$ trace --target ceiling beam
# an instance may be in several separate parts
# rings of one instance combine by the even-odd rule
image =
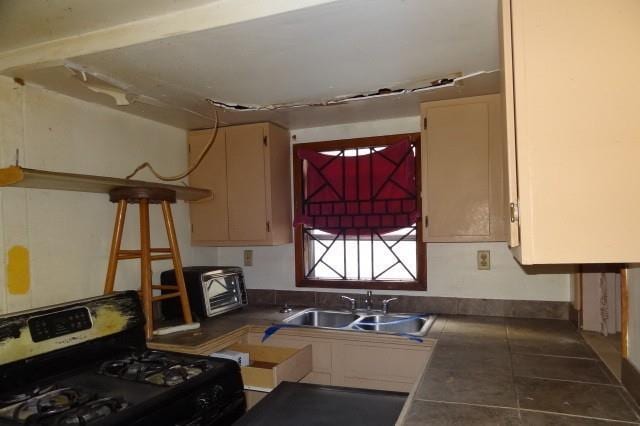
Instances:
[[[21,72],[47,67],[61,65],[66,59],[165,38],[172,36],[214,28],[335,2],[340,0],[217,0],[207,4],[179,11],[113,26],[99,30],[75,35],[0,53],[0,73],[13,77],[20,77]]]

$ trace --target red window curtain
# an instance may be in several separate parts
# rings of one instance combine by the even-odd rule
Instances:
[[[346,155],[344,149],[336,155],[328,155],[304,148],[298,149],[298,156],[303,162],[303,184],[302,211],[296,212],[293,225],[303,224],[333,234],[345,233],[349,235],[357,235],[364,231],[370,232],[387,233],[413,225],[417,218],[417,207],[415,161],[415,153],[413,145],[408,138],[376,151],[372,149],[365,155],[360,154],[352,156]]]

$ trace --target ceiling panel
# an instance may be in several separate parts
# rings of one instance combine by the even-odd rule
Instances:
[[[322,102],[338,97],[374,92],[382,88],[416,87],[456,73],[465,75],[498,69],[498,0],[346,0],[207,30],[67,59],[67,67],[85,71],[88,80],[101,81],[124,93],[133,103],[127,106],[116,106],[113,97],[89,90],[76,74],[60,66],[28,71],[22,77],[27,81],[92,102],[99,103],[184,128],[207,127],[211,122],[212,109],[205,99],[248,106]],[[286,111],[244,112],[223,112],[223,121],[230,123],[270,120],[293,128],[414,115],[418,115],[418,103],[427,98],[438,98],[498,92],[497,73],[467,81],[467,86],[425,94],[379,98],[336,106],[298,108]]]

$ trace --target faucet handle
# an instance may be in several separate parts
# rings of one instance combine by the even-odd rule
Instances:
[[[342,295],[340,297],[345,300],[349,301],[351,305],[351,310],[355,311],[356,309],[356,299],[354,298]]]
[[[382,309],[384,314],[386,314],[388,313],[388,309],[389,303],[399,299],[396,297],[391,297],[393,298],[384,299],[382,302]]]

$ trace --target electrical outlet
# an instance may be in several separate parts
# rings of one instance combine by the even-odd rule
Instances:
[[[478,250],[477,253],[477,269],[480,270],[490,270],[491,268],[490,251],[488,250]]]
[[[243,252],[244,258],[244,266],[253,266],[253,250],[244,250],[244,254]]]

